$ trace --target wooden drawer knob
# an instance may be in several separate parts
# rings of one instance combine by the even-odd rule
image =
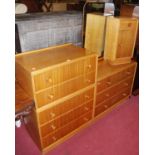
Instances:
[[[123,96],[127,96],[127,94],[125,93],[122,94]]]
[[[88,111],[90,109],[88,107],[84,107],[84,110]]]
[[[87,64],[87,68],[90,69],[92,67],[90,63],[88,66]]]
[[[52,83],[52,78],[48,78],[47,81],[48,83]]]
[[[132,73],[130,71],[126,71],[126,74],[129,75]]]
[[[109,97],[111,95],[107,93],[107,94],[104,95],[107,97]]]
[[[130,85],[126,82],[123,84],[126,86]]]
[[[108,108],[108,105],[104,105],[104,108]]]
[[[101,82],[97,82],[97,85],[101,85]]]
[[[52,118],[56,116],[56,114],[52,112],[51,111],[50,115]]]
[[[56,128],[56,126],[52,125],[51,126],[51,127],[54,131]]]
[[[92,80],[88,79],[87,78],[86,83],[91,83],[91,81]]]
[[[49,97],[48,98],[51,100],[55,97],[53,96],[55,95],[51,94],[47,96]]]
[[[113,84],[109,81],[105,82],[109,85]]]
[[[57,139],[54,135],[52,138],[55,142]]]

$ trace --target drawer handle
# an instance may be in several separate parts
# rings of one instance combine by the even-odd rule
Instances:
[[[54,135],[52,138],[55,142],[57,139]]]
[[[128,83],[124,83],[125,87],[126,86],[130,85]]]
[[[49,97],[48,98],[52,100],[54,97],[54,96],[55,95],[51,94],[47,96]]]
[[[85,94],[85,98],[88,99],[91,97],[87,95],[86,96]]]
[[[104,108],[108,108],[108,105],[104,105]]]
[[[126,71],[126,74],[129,75],[132,73],[130,71]]]
[[[111,95],[109,94],[105,94],[106,97],[109,97]]]
[[[51,126],[51,127],[54,131],[56,128],[56,126],[52,125]]]
[[[89,69],[92,67],[90,64],[86,67]]]
[[[88,121],[89,119],[86,117],[83,118],[84,121]]]
[[[127,96],[127,94],[125,93],[122,94],[123,96]]]
[[[47,81],[48,83],[52,83],[52,78],[48,78]]]
[[[87,112],[89,109],[88,107],[84,107],[84,108]]]
[[[91,81],[92,80],[88,79],[87,78],[86,83],[91,83]]]
[[[105,83],[109,84],[107,85],[109,85],[113,84],[109,81]]]
[[[56,114],[52,112],[50,114],[52,118],[56,116]]]

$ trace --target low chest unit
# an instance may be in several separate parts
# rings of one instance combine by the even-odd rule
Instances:
[[[45,152],[53,148],[57,145],[63,142],[83,128],[87,127],[89,125],[107,112],[111,110],[131,95],[132,86],[135,74],[136,65],[135,61],[124,65],[113,66],[102,60],[98,62],[98,55],[83,48],[77,47],[71,44],[66,44],[59,46],[51,47],[44,49],[26,52],[16,55],[16,81],[32,99],[34,102],[34,106],[30,114],[24,117],[24,121],[27,129],[31,136],[42,152]]]

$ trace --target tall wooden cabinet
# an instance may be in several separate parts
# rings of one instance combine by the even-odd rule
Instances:
[[[66,140],[68,138],[100,117],[117,106],[130,96],[136,69],[136,62],[132,62],[128,64],[113,66],[103,60],[98,61],[98,55],[88,50],[68,44],[65,45],[57,46],[39,50],[18,54],[16,56],[16,79],[21,87],[29,94],[34,101],[35,105],[30,114],[25,117],[24,120],[27,128],[31,136],[38,146],[41,151],[45,152]]]
[[[135,45],[136,40],[137,36],[138,23],[138,19],[137,18],[123,17],[112,17],[112,16],[107,18],[106,30],[105,39],[104,55],[104,59],[109,61],[111,64],[115,65],[119,64],[123,64],[131,62],[131,59],[133,56]]]

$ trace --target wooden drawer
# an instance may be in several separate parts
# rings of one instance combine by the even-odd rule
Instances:
[[[71,110],[76,108],[80,105],[93,99],[94,95],[94,88],[92,88],[88,90],[65,101],[60,103],[59,104],[48,109],[43,111],[38,114],[39,119],[39,123],[40,125],[52,120],[53,119],[54,119],[65,113],[66,113]]]
[[[137,21],[127,20],[125,21],[120,21],[120,26],[119,30],[130,30],[130,31],[134,30],[137,26]]]
[[[55,132],[50,134],[47,136],[43,138],[42,139],[42,144],[43,148],[44,148],[58,140],[62,138],[73,131],[78,128],[82,125],[86,123],[90,120],[91,120],[92,116],[92,112],[93,111],[89,112],[86,114],[80,117],[79,119],[75,120],[72,122],[68,124],[59,130]]]
[[[77,78],[73,79],[62,84],[58,85],[54,87],[41,92],[35,94],[35,101],[38,108],[40,108],[40,107],[52,102],[56,100],[66,96],[77,91],[94,83],[95,81],[95,74],[93,73],[91,73],[84,76],[81,76]]]
[[[112,97],[113,96],[118,92],[119,92],[129,87],[131,87],[133,79],[133,77],[132,77],[128,78],[128,79],[123,81],[117,85],[114,86],[109,89],[98,94],[97,93],[96,100],[96,105],[99,104],[105,100]]]
[[[131,88],[130,90],[129,86],[128,88],[124,90],[120,93],[116,95],[111,98],[106,100],[98,105],[97,106],[95,109],[95,116],[96,116],[101,113],[108,109],[110,107],[118,102],[124,98],[130,95]]]
[[[36,75],[33,77],[34,81],[35,91],[39,91],[39,90],[47,88],[63,82],[76,77],[83,74],[84,72],[84,60],[86,59],[83,59],[81,60],[67,64],[63,65],[64,66],[54,68],[44,72]]]
[[[43,137],[50,133],[51,132],[58,130],[60,128],[61,128],[72,121],[79,118],[82,114],[83,115],[89,111],[92,111],[93,101],[93,100],[83,105],[80,105],[77,109],[69,111],[68,113],[65,113],[65,115],[60,116],[62,117],[59,117],[56,119],[47,124],[42,126],[41,128],[40,126],[41,132],[41,136]]]
[[[133,77],[135,69],[135,66],[131,66],[133,67],[130,67],[122,71],[115,74],[104,79],[97,82],[97,93],[103,91],[103,90],[112,86],[118,82],[122,80],[124,80],[124,78]]]
[[[85,73],[94,72],[96,69],[96,57],[90,57],[86,59],[85,62]]]

